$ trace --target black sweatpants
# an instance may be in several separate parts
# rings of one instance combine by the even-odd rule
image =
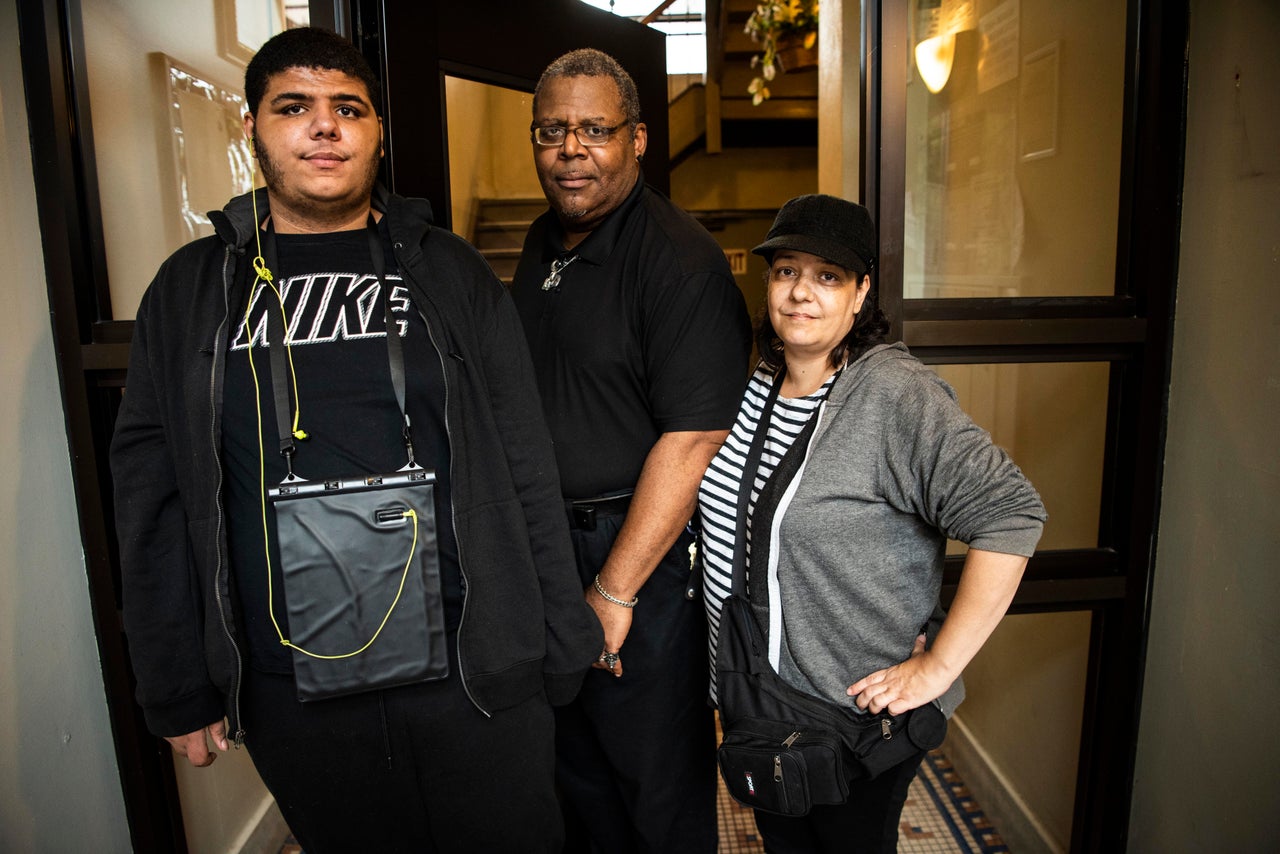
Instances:
[[[555,852],[561,849],[563,831],[554,791],[553,713],[542,694],[486,718],[467,698],[456,672],[445,680],[299,704],[291,677],[247,671],[242,707],[248,749],[259,772],[306,854],[360,851],[395,852]]]
[[[707,703],[706,627],[702,601],[685,596],[690,582],[688,547],[693,538],[685,531],[638,594],[632,627],[621,651],[624,674],[620,679],[600,670],[590,669],[579,697],[568,706],[556,709],[556,778],[565,812],[568,851],[605,853],[714,854],[717,848],[714,716]],[[600,517],[596,531],[572,531],[583,587],[591,584],[612,546],[623,517]]]
[[[922,752],[883,772],[873,780],[859,780],[851,783],[849,797],[845,804],[814,806],[806,817],[794,818],[754,811],[756,824],[763,840],[766,854],[893,854],[897,851],[898,825],[910,785],[924,756]]]

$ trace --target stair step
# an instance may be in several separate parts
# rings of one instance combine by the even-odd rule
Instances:
[[[496,256],[490,252],[481,252],[497,276],[505,282],[510,283],[514,275],[519,259],[519,251],[512,255],[504,255]]]
[[[522,247],[531,222],[524,221],[480,222],[476,224],[472,241],[479,250],[513,250],[518,252]]]
[[[817,98],[788,98],[775,96],[757,106],[753,105],[749,96],[739,97],[723,97],[721,103],[721,115],[723,120],[794,119],[816,119],[818,110]]]
[[[508,222],[521,221],[529,223],[547,210],[546,198],[517,198],[513,199],[478,199],[479,212],[477,224],[492,222]]]
[[[763,51],[763,45],[756,42],[743,30],[741,25],[735,26],[731,25],[726,30],[723,40],[723,46],[727,59],[734,54],[743,54],[749,56]]]
[[[492,259],[506,259],[511,258],[518,259],[521,254],[521,247],[510,248],[504,247],[489,247],[481,248],[477,247],[483,256]]]
[[[817,98],[818,90],[818,74],[808,71],[802,71],[788,74],[779,74],[766,84],[773,98]],[[757,71],[745,65],[735,66],[725,66],[721,85],[721,97],[747,96],[748,88]]]
[[[482,218],[477,223],[477,230],[511,230],[521,228],[527,229],[531,223],[533,219],[521,219],[499,220]]]

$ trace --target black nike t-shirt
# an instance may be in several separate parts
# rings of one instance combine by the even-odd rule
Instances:
[[[403,421],[391,382],[381,286],[373,269],[366,229],[317,235],[275,234],[277,259],[275,274],[285,305],[300,414],[299,426],[310,438],[297,444],[294,474],[309,480],[392,472],[404,466],[408,458],[402,435]],[[233,309],[224,393],[222,442],[224,489],[232,582],[249,643],[249,661],[257,671],[292,673],[291,653],[282,645],[268,609],[267,565],[263,545],[263,488],[274,488],[288,473],[279,449],[267,336],[267,306],[276,297],[260,282],[252,291],[247,315],[244,303]],[[449,445],[445,421],[445,388],[440,357],[396,267],[385,225],[380,230],[392,303],[393,321],[402,340],[406,379],[406,407],[411,420],[416,461],[436,473],[435,505],[446,627],[455,631],[461,615],[462,593],[450,504]],[[275,617],[285,637],[289,637],[274,513],[268,500],[266,516]],[[260,478],[259,459],[264,461],[265,477]]]

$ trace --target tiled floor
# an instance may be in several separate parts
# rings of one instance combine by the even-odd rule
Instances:
[[[952,768],[943,751],[935,750],[927,756],[910,788],[900,825],[898,851],[903,854],[1006,854],[1009,850]],[[764,848],[755,828],[751,809],[735,803],[721,783],[718,796],[720,854],[763,854]],[[280,848],[280,854],[304,854],[291,838]]]
[[[964,854],[996,854],[1009,851],[953,769],[943,753],[937,749],[928,755],[910,789],[900,824],[898,851],[902,854],[939,854],[957,852]],[[720,842],[719,854],[762,854],[764,848],[755,828],[751,810],[736,803],[721,784],[718,797]]]

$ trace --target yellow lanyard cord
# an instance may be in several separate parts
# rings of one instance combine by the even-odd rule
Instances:
[[[406,561],[395,597],[375,632],[365,644],[354,651],[342,654],[328,655],[313,653],[285,639],[272,612],[272,620],[282,645],[295,650],[309,657],[324,660],[335,660],[353,657],[364,652],[376,641],[401,598],[418,541],[418,513],[411,508],[403,512],[404,516],[412,519],[414,535],[409,555]]]
[[[265,456],[261,407],[261,389],[254,362],[250,311],[259,283],[264,283],[275,295],[281,311],[285,333],[282,343],[287,353],[295,404],[291,434],[299,440],[306,438],[306,434],[299,429],[300,403],[289,335],[289,323],[282,296],[274,281],[274,275],[266,265],[261,246],[261,227],[258,220],[255,190],[251,194],[253,208],[257,254],[252,262],[255,276],[246,305],[244,327],[248,336],[247,351],[255,392],[255,410],[258,432],[258,460],[262,527],[268,591],[268,612],[281,644],[315,659],[335,660],[353,657],[364,652],[376,641],[401,598],[418,541],[418,513],[410,507],[402,515],[413,520],[413,540],[395,597],[374,634],[363,646],[351,652],[335,655],[324,655],[311,652],[286,639],[275,615],[271,552],[270,554],[265,477]]]

